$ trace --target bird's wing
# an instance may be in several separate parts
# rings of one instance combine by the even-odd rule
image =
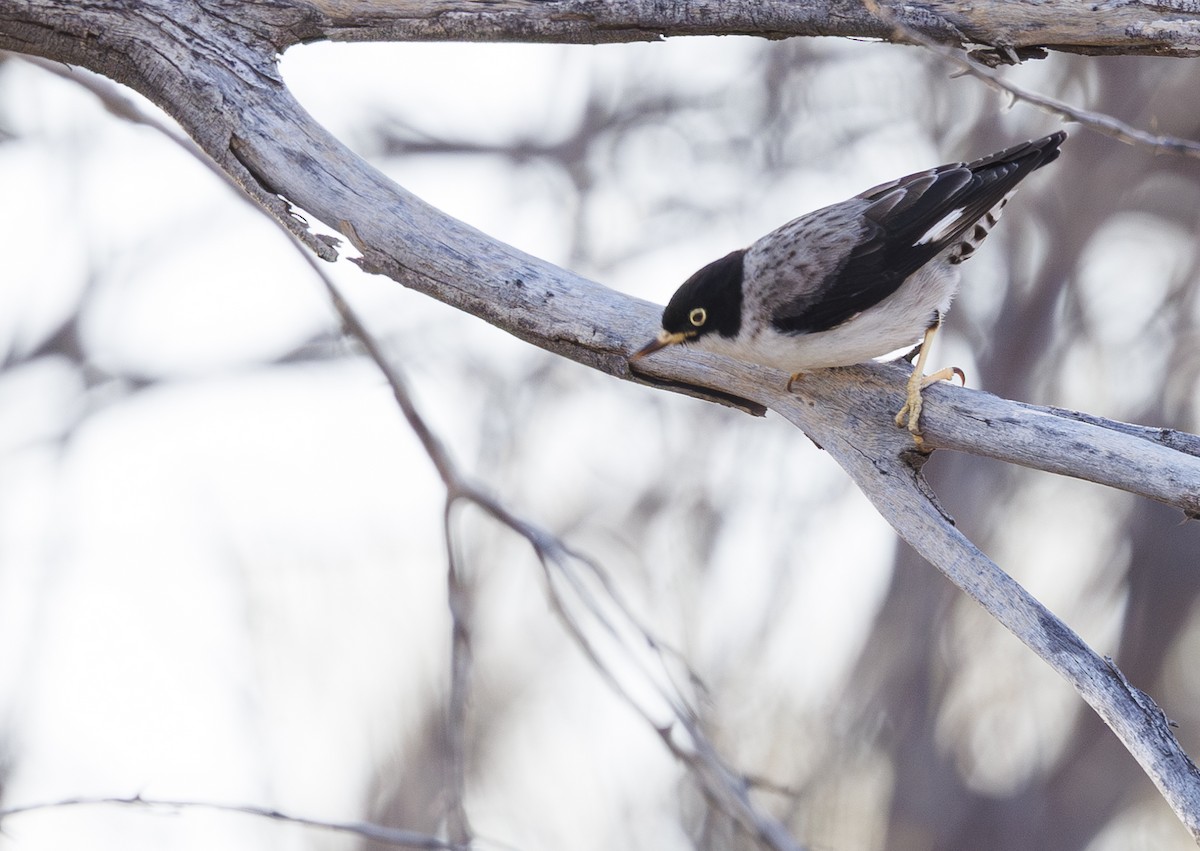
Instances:
[[[832,328],[892,295],[911,274],[961,239],[978,223],[984,230],[973,233],[975,245],[984,237],[995,216],[984,227],[981,222],[1029,173],[1055,159],[1065,134],[1057,133],[1042,139],[1024,143],[968,164],[951,164],[910,175],[873,188],[844,204],[853,206],[852,226],[847,229],[845,215],[830,214],[843,204],[812,214],[811,230],[830,226],[842,228],[846,238],[843,255],[833,269],[808,292],[774,306],[772,317],[776,329],[794,333],[814,333]],[[827,234],[821,234],[817,242],[837,242]]]

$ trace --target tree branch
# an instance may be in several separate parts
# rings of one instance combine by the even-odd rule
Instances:
[[[21,805],[0,809],[0,823],[13,816],[43,810],[83,806],[131,806],[158,809],[201,809],[242,814],[337,832],[352,834],[371,841],[399,847],[445,851],[469,851],[469,846],[456,844],[426,834],[359,821],[328,821],[287,814],[273,808],[246,805],[172,799],[156,799],[137,795],[124,797],[118,796],[73,797],[54,801]]]
[[[1148,695],[1132,686],[1110,659],[1099,657],[1082,639],[961,534],[930,493],[917,468],[906,462],[902,454],[881,447],[868,434],[845,432],[823,447],[835,457],[901,537],[1067,680],[1108,725],[1149,776],[1195,839],[1200,840],[1200,771],[1178,743],[1163,712]],[[804,421],[803,401],[774,407],[797,426]],[[1031,421],[1017,423],[1019,443],[1035,443],[1040,429]],[[1095,452],[1089,441],[1098,436],[1078,434],[1079,446],[1087,456]],[[1191,491],[1195,500],[1200,466],[1193,465]],[[1099,455],[1119,464],[1121,456],[1112,457],[1102,448]],[[997,399],[1003,408],[1022,407]],[[1051,432],[1047,444],[1061,445]],[[973,415],[962,415],[952,421],[973,420]],[[1102,447],[1106,446],[1105,435],[1098,435]],[[1140,440],[1123,434],[1122,439]]]
[[[699,0],[665,3],[648,0],[611,0],[601,3],[575,0],[539,4],[509,0],[484,4],[467,0],[414,0],[384,4],[362,0],[320,0],[310,5],[314,13],[294,25],[290,35],[299,40],[374,40],[529,41],[567,43],[650,41],[673,36],[704,35],[750,35],[769,38],[801,36],[841,36],[906,41],[862,6],[822,0],[789,3],[784,0]],[[1200,11],[1177,4],[1107,0],[1084,8],[1070,0],[1049,0],[1034,4],[949,2],[894,5],[893,14],[908,28],[945,44],[988,46],[1001,56],[1035,53],[1043,49],[1095,54],[1132,53],[1194,57],[1200,50]]]
[[[1082,125],[1094,131],[1129,144],[1144,146],[1158,153],[1168,153],[1200,158],[1200,142],[1146,132],[1112,116],[1075,107],[1063,101],[1021,87],[1005,79],[993,68],[984,66],[972,60],[970,56],[944,44],[909,25],[891,7],[883,6],[875,0],[864,0],[865,7],[894,28],[896,38],[918,44],[959,68],[962,73],[976,78],[993,90],[1034,106],[1045,112]]]

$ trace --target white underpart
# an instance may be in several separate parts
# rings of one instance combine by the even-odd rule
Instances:
[[[770,324],[730,340],[716,333],[705,335],[694,342],[695,347],[745,361],[770,366],[791,374],[823,368],[859,363],[911,346],[919,340],[938,315],[948,311],[959,284],[958,268],[940,257],[910,276],[892,296],[827,331],[796,335],[779,333]]]
[[[964,212],[964,208],[960,208],[950,212],[935,224],[922,236],[914,244],[919,245],[938,241],[945,238],[959,221]]]

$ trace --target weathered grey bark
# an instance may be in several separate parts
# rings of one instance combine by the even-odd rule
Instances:
[[[1200,838],[1200,773],[1178,746],[1159,708],[963,537],[926,487],[909,435],[891,424],[906,372],[900,365],[866,365],[807,376],[790,395],[781,375],[681,351],[665,353],[630,370],[626,355],[656,327],[658,309],[505,246],[431,208],[361,161],[309,117],[285,88],[276,70],[277,53],[296,42],[315,39],[486,39],[556,41],[616,41],[713,32],[890,36],[855,4],[740,3],[410,3],[190,2],[171,0],[76,5],[52,0],[0,0],[0,47],[86,67],[133,87],[167,110],[247,194],[326,260],[337,255],[336,241],[310,233],[297,208],[339,230],[363,253],[362,266],[482,318],[531,343],[616,376],[760,411],[771,407],[802,429],[837,459],[903,538],[1070,681],[1134,755],[1196,838]],[[929,391],[924,426],[928,445],[978,454],[1129,490],[1200,517],[1200,451],[1195,438],[1023,405],[968,390],[937,386]],[[1190,55],[1200,48],[1193,14],[1134,3],[939,4],[904,10],[906,24],[928,34],[1009,48],[1053,47],[1086,52],[1151,52]]]
[[[280,50],[297,43],[325,39],[343,41],[513,41],[575,43],[649,41],[684,35],[751,35],[763,37],[832,36],[896,39],[895,27],[873,14],[867,4],[842,0],[696,0],[666,3],[649,0],[395,0],[317,0],[243,4],[209,0],[182,5],[207,10],[215,19],[257,21],[256,31]],[[946,43],[992,48],[999,56],[1046,49],[1091,54],[1195,56],[1200,50],[1200,10],[1193,3],[1122,0],[1082,3],[1073,0],[1045,0],[1035,3],[933,2],[917,4],[883,4],[901,25]],[[48,21],[47,12],[79,21],[101,21],[105,15],[139,4],[119,2],[96,4],[90,9],[44,0],[7,0],[0,8],[17,27],[7,29],[7,36],[28,44],[45,44],[45,38],[30,34]],[[185,33],[191,16],[175,18],[179,33]],[[7,48],[20,50],[13,41]]]
[[[893,40],[894,32],[862,3],[839,0],[732,2],[725,0],[666,3],[631,0],[611,2],[523,2],[519,0],[481,4],[469,0],[412,2],[335,2],[310,3],[314,15],[296,33],[305,39],[364,40],[515,40],[593,43],[650,40],[679,35],[732,34],[780,38],[795,36],[854,36]],[[1112,53],[1193,56],[1200,48],[1200,11],[1180,3],[1148,3],[1117,0],[1083,5],[1069,0],[1034,3],[932,2],[889,6],[901,24],[950,44],[991,46],[1003,52],[1051,49],[1092,54]]]

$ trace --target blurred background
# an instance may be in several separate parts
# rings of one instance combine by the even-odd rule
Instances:
[[[276,228],[167,137],[114,117],[79,83],[9,57],[0,61],[0,786],[0,807],[86,795],[135,795],[261,805],[320,819],[358,819],[436,833],[447,814],[449,633],[442,488],[375,368],[344,340],[318,280]],[[527,346],[480,322],[341,261],[331,271],[413,383],[419,404],[459,461],[510,507],[601,562],[643,623],[681,654],[702,681],[701,721],[730,762],[756,780],[755,799],[811,848],[829,851],[884,849],[1181,849],[1195,846],[1131,758],[1063,681],[901,543],[828,457],[778,417],[757,418],[612,379]],[[843,41],[721,38],[596,47],[453,45],[313,45],[288,52],[282,70],[303,103],[340,138],[414,193],[500,239],[621,290],[662,303],[693,270],[798,215],[910,171],[982,155],[1058,128],[1058,120],[1000,98],[917,49]],[[931,365],[961,365],[971,385],[1011,398],[1198,432],[1200,163],[1128,147],[1074,127],[1059,162],[1027,182],[973,262]],[[452,523],[469,584],[473,661],[467,730],[467,812],[485,847],[539,849],[743,849],[756,844],[709,802],[650,727],[597,674],[556,619],[528,544],[472,510]],[[1090,485],[939,451],[925,468],[942,502],[967,535],[1161,704],[1190,754],[1200,754],[1200,527],[1169,508]],[[226,813],[82,807],[6,819],[0,847],[17,849],[376,848],[353,838]],[[1019,83],[1162,133],[1200,137],[1200,93],[1191,64],[1166,60],[1054,56],[1007,72]]]

